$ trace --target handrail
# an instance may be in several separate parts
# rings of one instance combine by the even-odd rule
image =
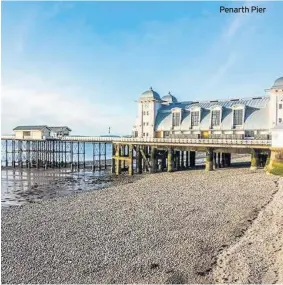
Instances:
[[[134,138],[112,137],[106,137],[76,136],[66,136],[55,140],[68,141],[73,141],[96,142],[126,142],[149,143],[165,143],[188,144],[209,144],[216,145],[214,144],[235,145],[271,145],[271,140],[262,140],[252,139],[254,140],[246,139],[209,139],[177,138]],[[20,139],[13,136],[2,136],[1,139],[4,140],[41,140],[39,139],[34,139],[30,138]],[[52,138],[46,138],[49,139],[54,139]]]

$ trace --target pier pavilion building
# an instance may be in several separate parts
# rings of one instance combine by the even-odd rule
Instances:
[[[242,139],[246,138],[253,139],[271,139],[272,135],[272,130],[275,129],[276,137],[279,137],[278,130],[283,120],[283,77],[279,77],[274,83],[271,88],[265,90],[266,94],[265,96],[237,99],[201,101],[190,101],[180,102],[169,91],[168,95],[161,97],[156,91],[151,88],[143,93],[138,100],[138,114],[136,123],[133,129],[133,136],[141,138],[213,138]]]

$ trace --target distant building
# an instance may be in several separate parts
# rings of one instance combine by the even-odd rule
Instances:
[[[163,137],[186,138],[246,138],[269,139],[272,133],[272,129],[283,122],[283,77],[276,80],[271,88],[266,90],[267,94],[266,96],[239,99],[201,101],[193,102],[194,101],[179,102],[171,93],[161,98],[159,94],[151,88],[143,93],[138,100],[138,114],[136,123],[133,129],[133,136],[142,138]]]
[[[46,125],[41,125],[37,126],[18,126],[12,130],[15,132],[15,137],[18,139],[36,139],[55,138],[60,138],[63,136],[68,136],[71,131],[71,129],[65,126],[61,127],[49,127]]]
[[[50,136],[54,138],[59,138],[64,136],[68,136],[71,131],[71,129],[69,127],[65,126],[60,127],[60,126],[58,127],[49,127],[50,131]]]
[[[50,129],[48,126],[44,125],[39,125],[41,126],[18,126],[12,130],[15,132],[15,137],[18,139],[42,139],[50,136]]]

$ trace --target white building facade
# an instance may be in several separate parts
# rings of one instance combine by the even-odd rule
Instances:
[[[266,90],[266,96],[238,99],[201,101],[195,102],[191,101],[179,102],[171,93],[161,98],[159,94],[151,88],[143,93],[138,100],[138,114],[135,125],[133,129],[133,136],[141,138],[146,137],[150,138],[157,137],[201,138],[223,138],[270,139],[272,136],[272,129],[276,128],[279,124],[283,123],[283,76],[276,80],[271,88]]]

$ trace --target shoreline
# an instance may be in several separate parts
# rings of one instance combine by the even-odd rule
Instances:
[[[213,270],[213,278],[216,283],[239,283],[243,284],[250,283],[283,284],[283,177],[278,180],[278,190],[272,196],[265,206],[264,204],[258,214],[252,222],[250,226],[236,243],[225,249],[218,255],[216,264]]]
[[[25,168],[19,169],[4,168],[1,172],[1,206],[7,208],[22,205],[26,203],[39,203],[43,200],[64,196],[76,194],[81,192],[102,190],[106,188],[120,184],[124,181],[134,181],[146,175],[150,173],[134,174],[134,178],[128,178],[127,172],[122,173],[119,177],[117,177],[111,173],[111,168],[93,171],[89,169],[71,170],[71,168],[57,168],[41,169],[33,168],[29,169]],[[233,160],[234,166],[243,167],[247,166],[246,162],[249,158],[249,155],[234,155]],[[196,166],[192,169],[183,171],[194,171],[200,168],[204,167],[202,158],[198,157]]]
[[[1,173],[2,178],[1,182],[2,186],[1,193],[1,205],[3,209],[8,209],[25,205],[31,203],[40,203],[45,200],[74,195],[84,192],[98,191],[112,186],[116,186],[133,182],[142,178],[144,175],[133,176],[131,177],[124,173],[117,177],[116,175],[111,174],[110,170],[105,171],[105,170],[95,172],[89,171],[73,172],[68,169],[51,169],[45,170],[35,169],[31,170],[25,169],[23,170],[15,170],[12,172],[8,170]],[[6,176],[5,180],[2,176]]]
[[[268,204],[277,189],[278,177],[265,174],[263,170],[253,171],[246,168],[221,169],[208,173],[201,170],[167,173],[147,174],[141,179],[125,184],[110,187],[102,191],[83,192],[78,195],[61,197],[44,201],[39,204],[30,204],[2,212],[2,283],[8,283],[167,283],[213,283],[213,272],[216,260],[220,252],[234,244],[243,236],[261,211],[263,206]]]

